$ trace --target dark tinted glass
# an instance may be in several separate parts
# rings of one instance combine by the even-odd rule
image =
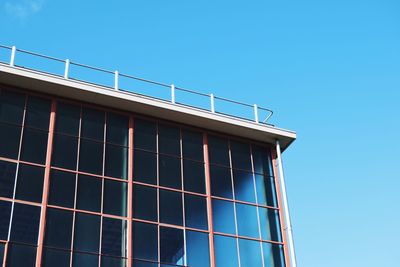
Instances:
[[[274,179],[273,177],[265,176],[257,174],[256,173],[255,178],[256,183],[257,199],[259,204],[262,205],[272,206],[277,207],[276,193]]]
[[[284,261],[283,250],[281,246],[273,244],[267,243],[262,243],[264,259],[265,266],[276,267],[278,267],[285,266]]]
[[[102,238],[102,254],[115,256],[122,257],[126,257],[126,242],[125,238],[126,234],[126,221],[122,220],[114,219],[103,217]]]
[[[47,148],[48,135],[46,132],[25,128],[24,130],[23,137],[21,155],[22,160],[36,163],[41,164],[45,164]]]
[[[44,168],[30,165],[20,164],[18,173],[16,191],[16,198],[18,199],[35,202],[42,202],[43,187],[44,173]]]
[[[23,245],[19,244],[10,243],[8,247],[7,255],[7,259],[6,266],[9,267],[35,267],[36,255],[36,247]]]
[[[129,121],[128,117],[111,113],[107,113],[107,139],[106,137],[107,142],[124,146],[128,146],[128,127]]]
[[[186,227],[201,229],[206,230],[208,229],[207,216],[207,206],[206,199],[203,197],[185,194],[185,223]]]
[[[180,156],[180,132],[179,128],[163,125],[159,125],[158,132],[159,130],[159,152],[162,153],[174,155]]]
[[[53,146],[52,161],[52,165],[55,166],[67,169],[76,170],[77,154],[78,138],[63,135],[55,134],[54,137]]]
[[[208,234],[199,232],[191,231],[186,231],[186,247],[187,261],[187,265],[193,267],[206,267],[210,266],[209,243]]]
[[[133,260],[133,264],[132,267],[158,267],[158,263],[154,263],[145,261]]]
[[[101,259],[101,266],[104,267],[125,267],[126,265],[126,259],[114,257],[102,256]]]
[[[134,180],[142,182],[152,184],[157,184],[157,161],[156,154],[137,150],[135,150],[134,155]]]
[[[209,157],[210,163],[215,164],[219,164],[227,166],[230,166],[229,155],[228,144],[228,140],[226,139],[221,138],[212,136],[208,136],[208,145]]]
[[[104,112],[97,110],[85,108],[83,108],[82,111],[81,137],[93,139],[101,141],[105,140],[104,139],[104,121],[105,117]]]
[[[103,212],[109,214],[120,216],[126,216],[127,212],[127,183],[123,182],[113,181],[114,180],[104,179],[104,195]]]
[[[99,259],[98,255],[89,254],[85,253],[73,253],[73,257],[72,266],[75,267],[98,267],[98,263]]]
[[[145,186],[138,185],[134,185],[133,192],[133,217],[140,219],[153,221],[157,221],[157,189]]]
[[[18,155],[20,139],[21,131],[21,127],[4,124],[0,123],[0,156],[10,158],[17,159]]]
[[[238,256],[236,239],[234,238],[216,235],[214,236],[215,250],[216,266],[221,267],[238,267]]]
[[[134,123],[134,147],[152,151],[156,152],[156,140],[157,132],[156,123],[153,122],[136,119]]]
[[[25,102],[25,95],[19,93],[3,90],[0,93],[0,121],[21,125],[22,124],[23,114]]]
[[[70,265],[70,253],[69,251],[57,250],[48,248],[44,248],[43,252],[42,261],[42,267],[55,267],[53,266],[62,267],[69,267]]]
[[[268,176],[273,176],[272,165],[271,157],[269,152],[267,148],[257,147],[259,146],[253,146],[253,153],[254,171],[257,173],[262,174]]]
[[[102,174],[103,158],[103,143],[96,142],[85,140],[81,140],[80,147],[79,165],[79,169],[80,171],[92,173],[97,174]]]
[[[128,163],[128,149],[125,147],[116,146],[108,144],[107,143],[106,148],[105,174],[107,176],[118,178],[127,179]]]
[[[7,240],[8,238],[8,233],[10,220],[11,210],[11,202],[1,201],[0,202],[0,240]]]
[[[277,210],[269,209],[260,207],[259,210],[260,221],[261,229],[261,235],[263,240],[281,241],[280,226],[279,219],[279,215]]]
[[[234,168],[247,170],[251,171],[252,169],[251,163],[250,148],[249,144],[247,144],[235,141],[231,141],[231,147],[232,163],[232,167]]]
[[[100,229],[100,218],[99,216],[81,213],[76,213],[75,218],[75,222],[74,245],[74,250],[86,252],[90,252],[97,253],[99,249]],[[85,266],[84,264],[80,266]]]
[[[66,249],[70,249],[71,244],[72,232],[72,226],[73,212],[64,210],[49,208],[48,207],[46,215],[46,221],[45,240],[44,242],[46,246],[48,246]]]
[[[11,231],[10,241],[20,242],[35,245],[37,244],[38,232],[39,228],[40,212],[40,207],[16,203],[14,205],[13,218],[12,222]]]
[[[137,259],[143,259],[157,261],[158,259],[158,235],[157,226],[155,225],[137,222],[133,222],[133,239],[132,243],[133,249],[133,257]]]
[[[232,189],[231,170],[228,168],[216,166],[210,166],[211,187],[211,191],[212,195],[222,197],[228,198],[232,199],[233,197]]]
[[[261,246],[260,242],[251,240],[239,239],[240,262],[240,263],[242,267],[246,267],[263,266],[262,261],[261,250]]]
[[[50,116],[51,102],[50,100],[36,97],[29,96],[28,99],[27,104],[27,108],[25,120],[25,126],[42,129],[47,131],[49,127],[49,120]]]
[[[55,131],[59,133],[63,133],[75,136],[78,136],[79,132],[80,111],[80,107],[78,106],[68,104],[64,103],[58,103],[57,108],[57,114],[55,127]]]
[[[163,227],[160,227],[160,261],[163,263],[184,265],[184,241],[183,230],[179,229]]]
[[[87,210],[96,212],[100,212],[101,204],[101,200],[102,182],[100,178],[83,175],[79,175],[78,179],[77,198],[77,209]]]
[[[256,202],[255,193],[253,174],[249,172],[238,170],[233,170],[233,179],[234,183],[235,199],[238,200],[245,201],[254,203]]]
[[[238,229],[238,235],[243,236],[258,238],[260,237],[259,233],[257,215],[257,208],[254,206],[244,204],[236,203],[236,210]]]
[[[184,164],[183,168],[184,182],[184,189],[188,191],[200,193],[205,194],[205,175],[204,164],[202,163],[184,159],[183,164]]]
[[[0,161],[0,196],[3,197],[12,198],[13,196],[14,183],[15,179],[16,169],[16,164],[14,163],[4,161]]]
[[[225,201],[219,200],[213,200],[212,202],[213,220],[214,231],[219,232],[231,234],[235,234],[236,232],[235,227],[234,206],[232,202]]]
[[[173,188],[180,189],[182,188],[181,177],[181,162],[180,158],[171,157],[163,155],[159,155],[159,177],[160,181],[159,182],[161,186],[162,186]]]
[[[51,173],[50,179],[49,200],[49,204],[54,205],[62,206],[72,208],[74,207],[75,183],[76,178],[74,173],[62,172],[63,171],[52,170]]]
[[[0,243],[0,261],[1,265],[3,263],[4,255],[5,244],[4,243]]]
[[[183,153],[183,157],[196,160],[203,161],[204,157],[203,146],[203,134],[201,133],[189,131],[182,131],[182,139]]]
[[[164,190],[160,190],[160,204],[159,202],[160,208],[160,221],[161,223],[165,223],[179,225],[183,225],[182,210],[182,194],[177,192],[170,191]]]

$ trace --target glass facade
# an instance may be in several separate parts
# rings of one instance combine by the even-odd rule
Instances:
[[[204,267],[257,267],[284,266],[284,241],[281,234],[280,215],[270,147],[161,121],[75,102],[34,95],[16,90],[0,89],[0,266],[26,267],[35,266],[81,266],[156,267],[179,266]]]

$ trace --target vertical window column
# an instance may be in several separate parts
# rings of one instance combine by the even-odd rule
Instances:
[[[132,259],[133,255],[132,251],[133,229],[132,225],[133,211],[133,171],[134,139],[134,121],[133,116],[130,116],[129,119],[128,145],[128,200],[127,209],[128,207],[127,214],[128,219],[127,232],[127,266],[132,266]]]

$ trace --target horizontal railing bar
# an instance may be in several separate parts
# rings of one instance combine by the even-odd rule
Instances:
[[[66,61],[58,58],[53,57],[40,54],[32,52],[26,50],[18,49],[17,47],[16,51],[21,52],[23,53],[32,55],[48,59],[54,60],[60,62],[64,62]]]
[[[3,45],[0,44],[0,48],[10,49],[11,51],[12,47],[7,46]]]
[[[249,107],[253,107],[253,105],[245,103],[244,103],[237,101],[221,97],[217,96],[215,96],[215,99],[223,100],[224,101],[233,103]]]
[[[182,91],[195,94],[207,97],[211,97],[209,96],[211,95],[203,93],[195,91],[192,90],[179,87],[175,87],[176,90]]]
[[[87,65],[71,61],[70,60],[70,65],[73,65],[81,67],[87,68],[98,71],[107,73],[112,74],[114,74],[114,71],[112,71],[100,68]]]
[[[267,112],[274,113],[273,110],[267,108],[259,107],[258,107],[260,110],[269,111]]]
[[[171,86],[163,83],[162,83],[150,80],[129,75],[120,73],[119,75],[123,77],[129,78],[145,82],[150,83],[161,86],[165,87],[169,87]]]

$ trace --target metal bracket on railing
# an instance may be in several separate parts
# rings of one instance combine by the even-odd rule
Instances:
[[[115,78],[114,76],[114,89],[117,90],[119,89],[119,73],[120,72],[116,71],[114,73]]]
[[[174,84],[171,84],[171,103],[175,104],[175,88]]]
[[[259,123],[258,108],[257,104],[252,105],[254,106],[254,119],[256,123]]]
[[[12,46],[11,52],[10,65],[10,66],[14,66],[16,51],[16,46]]]
[[[68,79],[69,75],[69,71],[70,61],[71,60],[67,59],[65,61],[65,67],[64,78],[67,79]]]
[[[214,98],[214,94],[210,94],[210,108],[212,113],[215,113],[215,105]]]

